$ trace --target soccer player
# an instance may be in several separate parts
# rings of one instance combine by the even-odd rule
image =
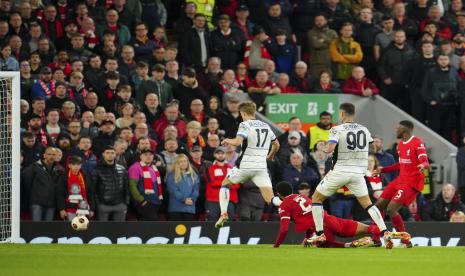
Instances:
[[[308,245],[308,239],[315,229],[313,219],[311,213],[311,200],[305,196],[292,193],[292,187],[290,183],[284,181],[277,184],[276,190],[278,195],[282,200],[279,210],[280,219],[280,230],[275,242],[274,247],[278,247],[284,240],[287,234],[291,219],[295,222],[295,232],[306,232],[306,238],[303,245]],[[358,247],[381,246],[380,236],[381,232],[376,225],[369,226],[353,220],[339,218],[329,215],[325,212],[325,223],[324,231],[326,239],[323,245],[330,247]],[[357,235],[367,233],[372,234],[373,240],[367,237],[348,243],[339,242],[335,240],[335,235],[343,237],[353,237]]]
[[[412,122],[405,120],[400,122],[396,130],[397,138],[401,140],[398,145],[397,149],[399,157],[399,162],[390,166],[377,169],[382,173],[386,173],[399,170],[399,176],[386,187],[375,205],[381,210],[385,210],[390,217],[393,225],[398,233],[392,233],[395,235],[406,230],[402,218],[398,212],[402,205],[409,206],[415,200],[417,195],[423,190],[424,184],[424,177],[423,170],[429,168],[429,164],[425,146],[422,140],[412,134],[414,127]],[[401,246],[412,247],[410,240],[399,237],[401,240]]]
[[[275,135],[268,124],[255,119],[256,105],[251,100],[240,104],[238,109],[243,120],[240,124],[235,139],[224,139],[221,145],[225,146],[229,145],[236,146],[242,145],[242,152],[236,163],[236,165],[224,180],[219,194],[221,214],[215,225],[218,228],[222,227],[228,219],[227,208],[229,200],[229,185],[243,183],[248,180],[252,180],[258,187],[264,199],[267,203],[271,202],[278,207],[281,201],[278,197],[274,197],[271,180],[267,170],[267,159],[271,161],[279,149],[279,144]]]
[[[346,186],[356,197],[361,206],[365,209],[384,235],[386,245],[392,237],[391,233],[386,230],[386,226],[382,216],[378,208],[371,202],[364,176],[367,170],[368,162],[369,143],[373,142],[371,135],[367,128],[354,122],[355,114],[355,108],[353,104],[349,103],[342,103],[339,108],[339,118],[342,120],[342,124],[331,128],[327,148],[327,153],[333,153],[333,168],[321,181],[312,197],[313,204],[311,208],[317,234],[313,237],[316,242],[323,242],[326,238],[323,231],[324,223],[324,216],[323,203],[325,199],[333,195],[336,190],[344,186]]]

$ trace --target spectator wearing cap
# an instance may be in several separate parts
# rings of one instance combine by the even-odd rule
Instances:
[[[257,110],[259,111],[263,110],[266,97],[268,95],[278,94],[281,93],[281,89],[274,83],[268,80],[268,76],[267,72],[263,70],[259,70],[256,75],[255,80],[252,81],[248,91],[250,98],[254,101],[257,106]]]
[[[240,34],[241,40],[241,46],[244,47],[246,42],[250,36],[251,36],[253,31],[254,23],[249,20],[250,13],[248,8],[247,5],[239,5],[236,10],[235,13],[235,20],[231,25],[232,29],[236,30]]]
[[[217,117],[219,124],[220,129],[225,130],[225,138],[230,138],[235,137],[239,125],[242,120],[238,109],[240,101],[237,96],[233,95],[227,99],[226,105],[226,109],[219,113]]]
[[[309,71],[311,76],[315,78],[319,76],[320,72],[324,70],[331,70],[331,61],[329,53],[329,46],[332,41],[338,37],[337,33],[332,29],[328,28],[328,22],[327,18],[325,14],[317,14],[314,19],[314,24],[312,29],[308,31],[307,36],[307,41],[309,49],[309,52],[311,59]]]
[[[299,184],[298,189],[298,194],[302,196],[310,197],[311,189],[310,185],[307,183],[305,182],[303,182]]]
[[[36,97],[41,97],[44,99],[49,99],[55,92],[55,85],[52,80],[52,70],[48,67],[43,67],[40,72],[40,79],[32,86],[31,91],[31,97],[32,99]]]
[[[115,135],[114,130],[115,129],[114,122],[110,119],[106,119],[101,122],[101,123],[99,127],[99,131],[97,136],[93,139],[92,146],[92,150],[99,158],[103,152],[104,148],[109,145],[113,145],[115,139]]]
[[[212,56],[220,58],[221,62],[221,67],[223,70],[227,69],[231,69],[235,67],[239,60],[239,57],[242,49],[241,40],[241,36],[236,30],[231,28],[231,24],[230,19],[228,15],[222,14],[218,19],[218,29],[214,30],[211,34]]]
[[[186,68],[183,72],[182,76],[182,80],[173,90],[173,97],[179,101],[179,110],[183,115],[189,114],[190,110],[190,106],[191,102],[195,99],[200,99],[204,104],[208,102],[207,95],[203,88],[199,86],[199,82],[197,81],[195,69],[191,68]]]
[[[306,148],[308,144],[308,139],[302,130],[302,123],[299,117],[294,116],[289,119],[289,127],[287,131],[286,131],[278,137],[278,141],[282,144],[286,144],[288,139],[289,134],[294,131],[299,133],[300,137],[300,145],[304,148]]]
[[[290,156],[290,160],[286,160],[285,164],[291,163],[284,167],[282,174],[282,179],[292,184],[293,189],[294,193],[298,193],[298,189],[300,184],[304,182],[309,183],[311,187],[316,187],[319,182],[320,178],[319,173],[312,168],[305,166],[302,153],[299,151],[294,151]]]
[[[247,39],[245,49],[245,53],[244,62],[249,70],[260,70],[264,69],[266,61],[273,59],[267,48],[271,42],[270,38],[265,32],[264,27],[257,25],[255,25],[252,33],[253,37]]]
[[[192,166],[195,171],[199,177],[199,194],[198,198],[196,202],[196,216],[202,220],[205,212],[205,202],[206,180],[206,176],[208,168],[212,165],[212,162],[204,159],[203,152],[204,154],[203,148],[199,146],[193,146],[189,153],[189,158]]]
[[[206,200],[205,202],[206,218],[209,221],[216,221],[220,214],[219,197],[219,192],[223,181],[226,177],[232,168],[232,166],[225,162],[225,148],[221,147],[217,147],[214,151],[214,160],[213,164],[209,166],[206,172]],[[238,201],[238,189],[240,188],[240,184],[234,184],[230,186],[230,204],[228,204],[228,216],[233,219],[235,216],[235,211]]]
[[[206,67],[208,59],[211,53],[211,43],[210,34],[207,26],[206,19],[205,15],[198,13],[194,15],[193,24],[192,29],[190,29],[180,36],[179,41],[179,53],[180,61],[186,66],[195,68],[196,70],[200,70]]]
[[[52,138],[43,130],[42,125],[43,125],[41,116],[40,116],[36,114],[31,114],[31,116],[29,117],[27,130],[31,132],[36,136],[37,142],[41,143],[45,147],[54,145]]]
[[[129,189],[131,196],[131,200],[136,209],[139,220],[150,220],[154,221],[158,220],[158,213],[163,197],[163,192],[160,172],[158,171],[157,167],[153,164],[154,158],[154,153],[149,149],[144,149],[140,151],[140,161],[133,164],[128,170],[129,180]]]
[[[303,158],[303,162],[305,166],[307,165],[308,157],[308,155],[306,149],[300,145],[301,135],[299,132],[295,131],[291,131],[288,136],[287,142],[283,144],[281,148],[279,149],[278,154],[279,163],[280,163],[282,167],[284,167],[288,164],[289,164],[290,157],[292,153],[299,152],[302,154]]]
[[[337,66],[336,75],[337,80],[344,80],[350,77],[353,67],[357,66],[361,62],[363,58],[363,53],[360,44],[353,39],[353,24],[347,22],[342,25],[340,31],[340,38],[333,40],[330,44],[329,50],[331,59],[333,63]]]
[[[166,108],[167,103],[171,102],[173,98],[173,89],[169,83],[165,81],[166,69],[164,65],[160,64],[156,64],[151,68],[152,75],[152,79],[148,80],[142,81],[136,94],[136,100],[140,106],[144,106],[145,96],[150,93],[153,93],[157,95],[159,104],[162,109]]]
[[[419,28],[420,32],[424,32],[425,31],[425,27],[427,23],[431,21],[436,23],[438,28],[438,35],[441,39],[445,39],[449,40],[452,39],[452,34],[451,27],[448,22],[443,19],[443,12],[439,6],[437,5],[433,5],[428,9],[428,13],[427,17],[422,20],[419,24]]]
[[[68,101],[69,99],[68,95],[67,94],[67,87],[66,83],[59,81],[55,83],[55,91],[54,95],[49,98],[46,102],[46,105],[47,109],[61,109],[64,102]]]
[[[173,170],[168,174],[166,182],[169,193],[169,202],[168,211],[169,219],[173,221],[191,221],[195,220],[196,206],[196,202],[199,195],[199,184],[200,186],[199,177],[191,165],[187,156],[183,154],[179,154],[176,158],[173,164]]]
[[[33,221],[51,221],[54,219],[56,207],[56,198],[57,192],[56,188],[59,180],[63,172],[61,166],[55,164],[57,150],[52,147],[47,147],[42,159],[26,167],[22,172],[21,180],[23,189],[28,192],[27,196],[30,207],[31,216]]]
[[[116,44],[120,46],[126,45],[131,39],[131,35],[129,30],[127,26],[123,25],[118,22],[119,18],[118,12],[114,9],[107,9],[105,17],[105,24],[97,24],[97,33],[99,37],[103,37],[103,34],[107,31],[115,35],[117,39]]]
[[[168,103],[160,119],[156,120],[151,127],[156,131],[157,137],[164,137],[163,133],[165,129],[169,126],[174,126],[177,130],[177,138],[182,138],[186,133],[186,124],[184,120],[182,120],[181,115],[179,111],[179,103],[176,99]]]
[[[62,220],[66,220],[70,221],[78,215],[83,215],[91,218],[94,216],[95,208],[95,201],[94,188],[92,185],[89,174],[82,170],[82,159],[78,156],[70,156],[67,166],[67,169],[62,176],[61,176],[57,186],[57,209],[59,212],[59,216]]]
[[[129,202],[128,179],[128,172],[124,167],[115,163],[116,154],[115,149],[107,144],[102,151],[102,158],[93,171],[91,176],[93,185],[95,189],[97,208],[97,219],[100,221],[124,221],[126,216],[127,206]]]
[[[374,83],[365,76],[365,72],[364,68],[360,66],[355,66],[352,71],[352,76],[346,80],[342,86],[342,92],[348,94],[352,94],[360,96],[369,97],[379,94],[379,90]]]
[[[57,11],[54,5],[47,5],[44,9],[44,16],[41,21],[41,24],[45,34],[51,41],[56,41],[64,36],[64,34],[63,25],[61,20],[57,19]]]

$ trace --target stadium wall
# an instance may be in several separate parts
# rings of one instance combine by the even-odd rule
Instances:
[[[279,222],[234,222],[221,229],[216,229],[213,223],[205,222],[91,222],[90,227],[87,231],[77,232],[72,229],[69,223],[65,222],[21,222],[21,243],[46,243],[79,244],[85,243],[94,244],[247,244],[251,245],[260,244],[273,244],[279,229]],[[412,235],[412,241],[414,245],[423,246],[465,246],[465,224],[456,223],[425,222],[421,223],[406,223],[406,227]],[[303,233],[298,234],[293,231],[292,224],[285,244],[300,244],[303,238]]]

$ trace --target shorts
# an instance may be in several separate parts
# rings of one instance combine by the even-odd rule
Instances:
[[[332,170],[323,178],[319,184],[316,189],[319,193],[327,197],[331,196],[341,187],[345,186],[357,197],[368,195],[368,191],[366,182],[363,174],[352,173],[340,172]]]
[[[259,187],[268,187],[272,188],[272,184],[267,170],[248,170],[240,169],[236,167],[234,167],[229,173],[226,178],[231,181],[234,184],[241,184],[249,180],[253,181],[256,186]]]
[[[324,219],[324,232],[328,231],[341,237],[354,237],[356,234],[358,224],[356,221],[348,219],[344,219],[340,218],[330,215],[325,214]]]
[[[384,199],[408,206],[416,199],[416,197],[419,191],[413,187],[422,187],[416,184],[420,184],[425,180],[421,177],[405,178],[398,177],[388,185],[383,191],[380,197]]]

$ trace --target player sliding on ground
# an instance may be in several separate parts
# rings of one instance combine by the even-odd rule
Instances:
[[[224,180],[219,194],[221,214],[215,225],[218,228],[222,227],[228,219],[227,209],[229,201],[229,185],[234,184],[243,183],[251,179],[258,187],[264,199],[268,203],[272,203],[277,206],[282,202],[278,197],[274,197],[272,185],[267,168],[267,159],[271,161],[279,149],[279,144],[275,135],[268,124],[255,119],[256,105],[252,102],[248,101],[240,104],[239,111],[243,120],[240,124],[235,139],[225,139],[221,145],[230,145],[237,146],[242,145],[242,152],[236,163],[236,167],[234,167]]]
[[[425,146],[421,139],[412,135],[414,126],[411,121],[400,121],[396,131],[397,138],[401,140],[398,145],[397,149],[399,157],[399,162],[391,166],[377,169],[382,173],[386,173],[398,170],[400,171],[399,176],[386,187],[375,205],[381,210],[385,210],[391,219],[393,225],[399,233],[391,233],[395,236],[401,238],[401,246],[412,247],[410,239],[405,239],[399,234],[406,230],[402,218],[398,212],[402,205],[409,206],[415,200],[417,195],[423,190],[424,184],[424,177],[423,170],[429,168],[429,164]]]
[[[356,197],[361,206],[365,209],[381,231],[385,240],[386,248],[392,248],[391,244],[392,234],[386,230],[386,226],[382,216],[378,208],[371,202],[365,180],[364,175],[367,170],[368,162],[369,144],[373,142],[371,135],[367,128],[354,122],[355,114],[355,108],[353,104],[349,103],[342,103],[339,108],[339,117],[342,121],[342,124],[331,128],[327,149],[327,153],[333,153],[333,168],[321,181],[317,187],[312,197],[313,204],[311,208],[316,230],[316,234],[313,238],[315,242],[323,242],[326,238],[324,232],[324,216],[323,203],[325,199],[333,195],[337,189],[346,186]]]
[[[353,220],[337,218],[324,212],[324,233],[326,237],[326,241],[314,241],[309,237],[316,231],[311,212],[312,201],[308,197],[292,193],[292,187],[290,183],[284,181],[277,184],[276,191],[282,202],[279,208],[280,222],[280,230],[275,242],[274,247],[279,247],[286,237],[291,220],[295,222],[295,232],[305,232],[304,246],[331,247],[342,247],[346,248],[353,247],[373,247],[381,246],[381,242],[380,238],[381,232],[376,225],[367,225]],[[335,236],[346,237],[354,237],[361,234],[371,234],[373,238],[366,237],[347,243],[340,242],[335,240]]]

